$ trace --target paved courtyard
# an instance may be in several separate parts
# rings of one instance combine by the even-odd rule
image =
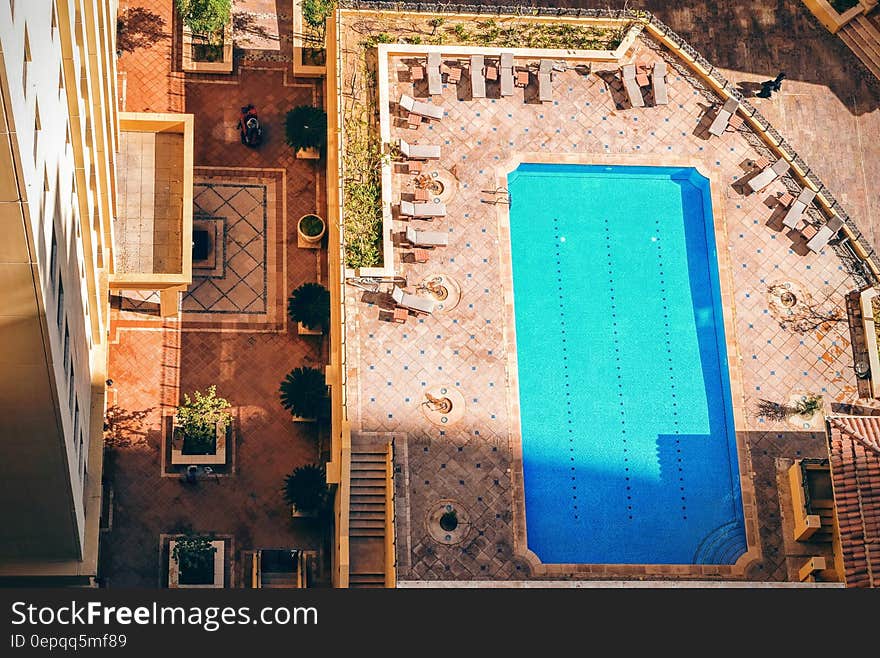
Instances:
[[[414,293],[418,284],[440,273],[458,283],[462,300],[453,308],[400,324],[386,322],[385,299],[347,287],[349,390],[349,412],[355,432],[384,432],[395,435],[398,579],[497,579],[535,576],[517,546],[523,538],[516,511],[522,492],[517,476],[517,400],[511,396],[512,345],[507,340],[515,301],[505,296],[506,238],[492,192],[500,183],[496,169],[516,152],[546,158],[655,163],[669,157],[696,160],[722,185],[715,190],[727,228],[719,243],[722,273],[732,287],[723,312],[729,317],[728,349],[736,368],[732,371],[748,539],[760,553],[738,576],[713,567],[691,568],[649,566],[586,568],[577,575],[591,577],[687,576],[782,580],[790,578],[783,546],[775,459],[824,454],[822,432],[773,420],[761,413],[761,401],[787,403],[794,393],[814,392],[823,395],[826,411],[847,409],[858,397],[844,296],[864,283],[850,275],[846,261],[831,246],[816,254],[808,251],[799,232],[784,230],[773,197],[799,188],[787,177],[757,194],[743,195],[739,186],[749,174],[749,163],[768,152],[747,128],[706,139],[707,111],[718,99],[693,85],[690,75],[653,41],[643,35],[626,61],[670,61],[670,105],[626,110],[612,82],[616,67],[596,65],[588,76],[572,69],[555,75],[552,104],[535,104],[530,88],[502,100],[490,84],[488,99],[473,99],[450,84],[432,102],[445,106],[444,119],[412,130],[395,118],[391,138],[442,146],[439,168],[453,174],[457,190],[447,202],[448,214],[427,228],[448,232],[449,246],[431,250],[428,263],[413,263],[410,249],[395,248],[395,268]],[[460,545],[446,546],[431,539],[424,520],[440,500],[454,500],[467,514],[472,527]],[[429,421],[423,411],[426,394],[444,387],[458,391],[466,404],[462,420],[441,429]],[[402,93],[425,97],[421,84],[409,82],[406,58],[391,61],[391,114],[398,116],[396,101]],[[787,281],[806,293],[805,304],[794,317],[783,314],[771,293]],[[413,192],[413,175],[398,172],[394,178],[393,202]],[[395,221],[395,236],[405,230],[406,222]]]
[[[149,24],[163,26],[156,38],[121,56],[120,75],[126,82],[123,110],[194,113],[194,224],[214,236],[216,260],[194,264],[193,283],[183,297],[178,317],[158,318],[157,298],[134,294],[114,298],[109,359],[110,392],[108,478],[114,492],[112,529],[103,537],[101,575],[113,586],[159,587],[165,566],[159,550],[160,535],[187,530],[214,534],[227,540],[229,585],[241,586],[244,580],[242,552],[263,548],[297,548],[315,550],[329,557],[330,529],[314,520],[290,517],[290,508],[280,496],[285,476],[298,466],[326,460],[318,428],[314,423],[293,423],[279,401],[278,387],[285,374],[296,366],[323,366],[324,350],[321,337],[300,337],[285,315],[287,295],[302,282],[326,280],[326,251],[297,247],[296,221],[305,213],[325,214],[324,186],[318,164],[296,158],[283,140],[283,115],[296,104],[323,104],[320,81],[292,78],[289,42],[289,2],[236,2],[236,21],[250,32],[231,75],[184,75],[170,53],[179,53],[179,31],[174,32],[171,0],[121,3],[150,16]],[[216,477],[202,476],[196,485],[185,483],[180,473],[171,473],[162,456],[168,419],[184,394],[213,385],[233,406],[231,465]],[[236,125],[240,105],[253,102],[265,127],[263,144],[256,150],[241,145]],[[322,558],[317,565],[319,583],[329,584],[329,562]]]

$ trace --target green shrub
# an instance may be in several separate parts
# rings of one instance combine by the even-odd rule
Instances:
[[[175,5],[184,24],[188,26],[193,33],[208,36],[214,36],[221,32],[230,19],[232,8],[232,0],[175,0]]]
[[[327,18],[333,13],[336,4],[335,0],[302,0],[301,7],[302,16],[305,22],[310,25],[317,28],[323,27]]]
[[[177,421],[183,432],[185,449],[186,454],[203,454],[212,452],[215,446],[217,426],[225,430],[231,422],[231,414],[227,411],[230,406],[229,401],[216,396],[216,385],[211,385],[204,394],[196,389],[193,399],[184,393],[184,403],[177,408]]]
[[[207,536],[188,535],[175,538],[175,545],[170,556],[178,563],[178,582],[182,584],[203,584],[213,582],[214,562],[216,547],[211,545],[211,538]]]

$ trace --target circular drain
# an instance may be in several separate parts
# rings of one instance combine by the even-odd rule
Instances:
[[[434,313],[440,313],[454,309],[459,303],[461,299],[461,288],[457,281],[447,274],[441,273],[432,273],[425,277],[416,287],[416,291],[431,298],[437,302]]]
[[[429,507],[426,516],[426,528],[430,536],[436,541],[443,544],[451,545],[461,543],[470,527],[470,523],[466,511],[461,504],[454,500],[444,499]]]
[[[462,418],[465,408],[465,402],[464,397],[456,388],[447,386],[429,388],[425,393],[425,400],[420,404],[423,414],[434,424],[444,427],[450,426]]]
[[[768,306],[772,315],[778,319],[789,321],[804,313],[811,300],[809,296],[800,283],[793,281],[785,281],[780,283],[770,285],[767,290],[768,298]]]

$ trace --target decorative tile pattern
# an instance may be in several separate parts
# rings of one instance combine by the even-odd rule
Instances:
[[[223,249],[223,276],[201,276],[194,271],[192,283],[183,298],[183,312],[219,314],[265,314],[267,307],[267,240],[270,236],[268,222],[268,187],[272,183],[241,183],[201,180],[194,183],[193,189],[194,217],[221,217],[224,221],[223,246],[214,246]]]

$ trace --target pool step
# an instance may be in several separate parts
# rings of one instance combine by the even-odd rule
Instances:
[[[695,552],[693,564],[733,564],[747,549],[745,530],[741,521],[735,520],[720,526],[708,534],[702,541]]]

